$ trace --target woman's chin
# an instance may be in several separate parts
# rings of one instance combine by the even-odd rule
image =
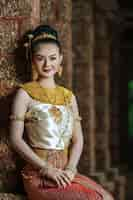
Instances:
[[[43,72],[39,75],[41,75],[41,77],[48,78],[53,77],[55,74],[56,73],[52,71],[50,72]]]

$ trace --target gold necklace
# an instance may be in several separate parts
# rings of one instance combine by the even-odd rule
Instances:
[[[64,91],[60,90],[60,86],[56,85],[56,87],[54,88],[46,88],[40,85],[38,81],[37,83],[39,88],[43,90],[44,92],[43,91],[43,96],[47,98],[45,99],[49,100],[47,101],[51,103],[51,104],[55,104],[53,105],[57,104],[57,96],[63,96],[65,106],[66,104],[67,106],[67,101],[65,96]]]
[[[36,81],[33,82],[19,85],[21,87],[28,92],[30,96],[37,100],[41,102],[47,103],[51,103],[55,105],[64,105],[69,107],[71,103],[72,92],[63,87],[64,86],[57,85],[56,88],[44,88]]]

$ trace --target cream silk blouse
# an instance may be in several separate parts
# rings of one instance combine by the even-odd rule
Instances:
[[[62,150],[68,147],[69,144],[72,137],[73,123],[74,122],[73,117],[73,113],[70,107],[63,105],[54,105],[33,100],[25,116],[26,121],[25,125],[27,134],[28,134],[29,144],[33,147],[48,149]]]

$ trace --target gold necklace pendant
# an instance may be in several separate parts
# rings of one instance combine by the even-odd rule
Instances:
[[[53,93],[49,98],[49,95],[45,93],[44,95],[45,95],[49,103],[54,104],[55,106],[56,102],[56,94],[53,95]]]
[[[38,85],[41,90],[42,90],[44,98],[46,98],[46,101],[52,104],[56,104],[56,95],[58,95],[58,86],[57,86],[54,88],[46,88],[40,85],[41,84],[37,82]]]
[[[62,119],[62,113],[59,108],[55,107],[57,106],[53,106],[49,109],[49,113],[53,116],[55,121],[57,122],[55,123],[59,123]]]
[[[61,95],[60,94],[58,88],[53,89],[51,90],[52,89],[48,90],[43,91],[46,92],[44,94],[46,97],[49,103],[54,104],[54,105],[57,104],[57,96]]]

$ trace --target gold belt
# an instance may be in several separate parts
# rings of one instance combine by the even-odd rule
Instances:
[[[62,153],[66,155],[68,155],[68,148],[63,149],[65,150],[60,150],[46,149],[40,148],[32,147],[33,151],[41,158],[47,160],[49,156],[53,155],[57,153],[58,155],[58,153]]]

